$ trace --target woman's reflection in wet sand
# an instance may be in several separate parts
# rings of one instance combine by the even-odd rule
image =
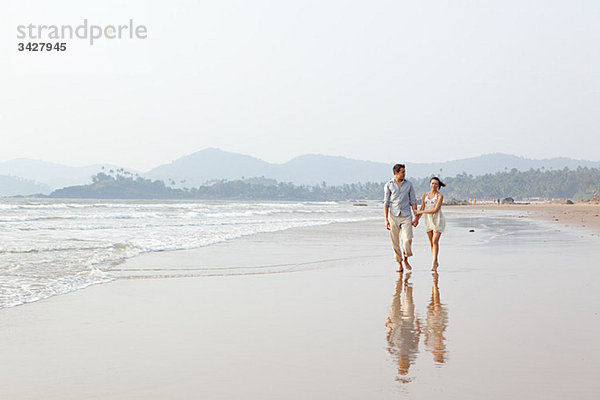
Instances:
[[[439,277],[438,273],[432,273],[433,281],[432,292],[429,305],[427,307],[426,325],[424,331],[424,342],[426,349],[433,354],[433,358],[436,363],[442,364],[447,360],[446,347],[444,334],[446,330],[448,322],[448,314],[445,306],[441,303],[439,287]]]
[[[415,313],[415,308],[413,298],[413,289],[412,285],[409,281],[411,274],[406,272],[403,280],[402,272],[396,284],[395,291],[391,308],[391,312],[385,325],[388,328],[386,338],[388,342],[388,350],[393,357],[397,360],[399,377],[396,379],[403,382],[408,382],[412,379],[406,379],[410,367],[417,357],[421,330],[420,322]]]

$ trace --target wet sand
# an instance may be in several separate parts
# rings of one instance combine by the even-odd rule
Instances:
[[[429,273],[430,254],[422,226],[415,231],[413,272],[399,277],[383,221],[332,225],[262,234],[191,251],[167,252],[137,257],[114,267],[119,280],[47,300],[0,311],[0,399],[234,399],[330,399],[334,398],[357,399],[532,399],[596,399],[600,394],[600,345],[597,338],[600,327],[597,259],[600,255],[599,238],[576,229],[553,229],[553,223],[520,217],[508,210],[448,210],[448,232],[442,236],[438,278]],[[220,276],[215,268],[226,268],[226,276]]]

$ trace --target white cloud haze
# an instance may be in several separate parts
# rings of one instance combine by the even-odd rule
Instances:
[[[144,170],[209,146],[251,155],[276,163],[307,153],[320,153],[386,162],[434,162],[501,151],[533,158],[561,156],[600,160],[600,48],[600,3],[593,1],[506,1],[498,2],[446,1],[216,1],[52,1],[11,1],[0,17],[0,46],[4,58],[0,64],[0,130],[3,139],[0,161],[24,156],[75,165],[107,162]],[[149,28],[144,41],[99,41],[92,46],[85,41],[69,41],[66,53],[17,52],[17,24],[79,24],[85,18],[99,25],[126,23],[131,18]]]

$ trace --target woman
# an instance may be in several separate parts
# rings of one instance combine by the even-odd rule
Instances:
[[[443,201],[443,195],[439,191],[440,187],[444,187],[445,185],[439,178],[433,177],[430,181],[430,192],[423,194],[420,210],[417,211],[417,215],[421,215],[425,214],[426,218],[425,224],[427,233],[430,243],[433,260],[431,270],[435,272],[439,265],[438,261],[439,245],[439,240],[441,235],[445,228],[445,219],[441,209]]]

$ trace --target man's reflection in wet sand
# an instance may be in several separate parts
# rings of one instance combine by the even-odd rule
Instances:
[[[406,272],[403,280],[402,272],[396,284],[395,291],[391,308],[391,312],[385,325],[388,327],[386,338],[388,342],[388,350],[393,357],[397,358],[398,366],[399,381],[407,382],[411,380],[406,378],[410,367],[417,357],[421,330],[419,319],[415,315],[415,308],[413,298],[413,289],[412,285],[409,281],[411,274]]]
[[[441,364],[446,361],[446,347],[444,334],[446,330],[448,322],[448,316],[446,308],[440,301],[440,293],[438,284],[439,280],[439,275],[433,272],[433,282],[431,298],[427,310],[426,325],[424,331],[424,342],[426,349],[432,353],[434,361]]]

